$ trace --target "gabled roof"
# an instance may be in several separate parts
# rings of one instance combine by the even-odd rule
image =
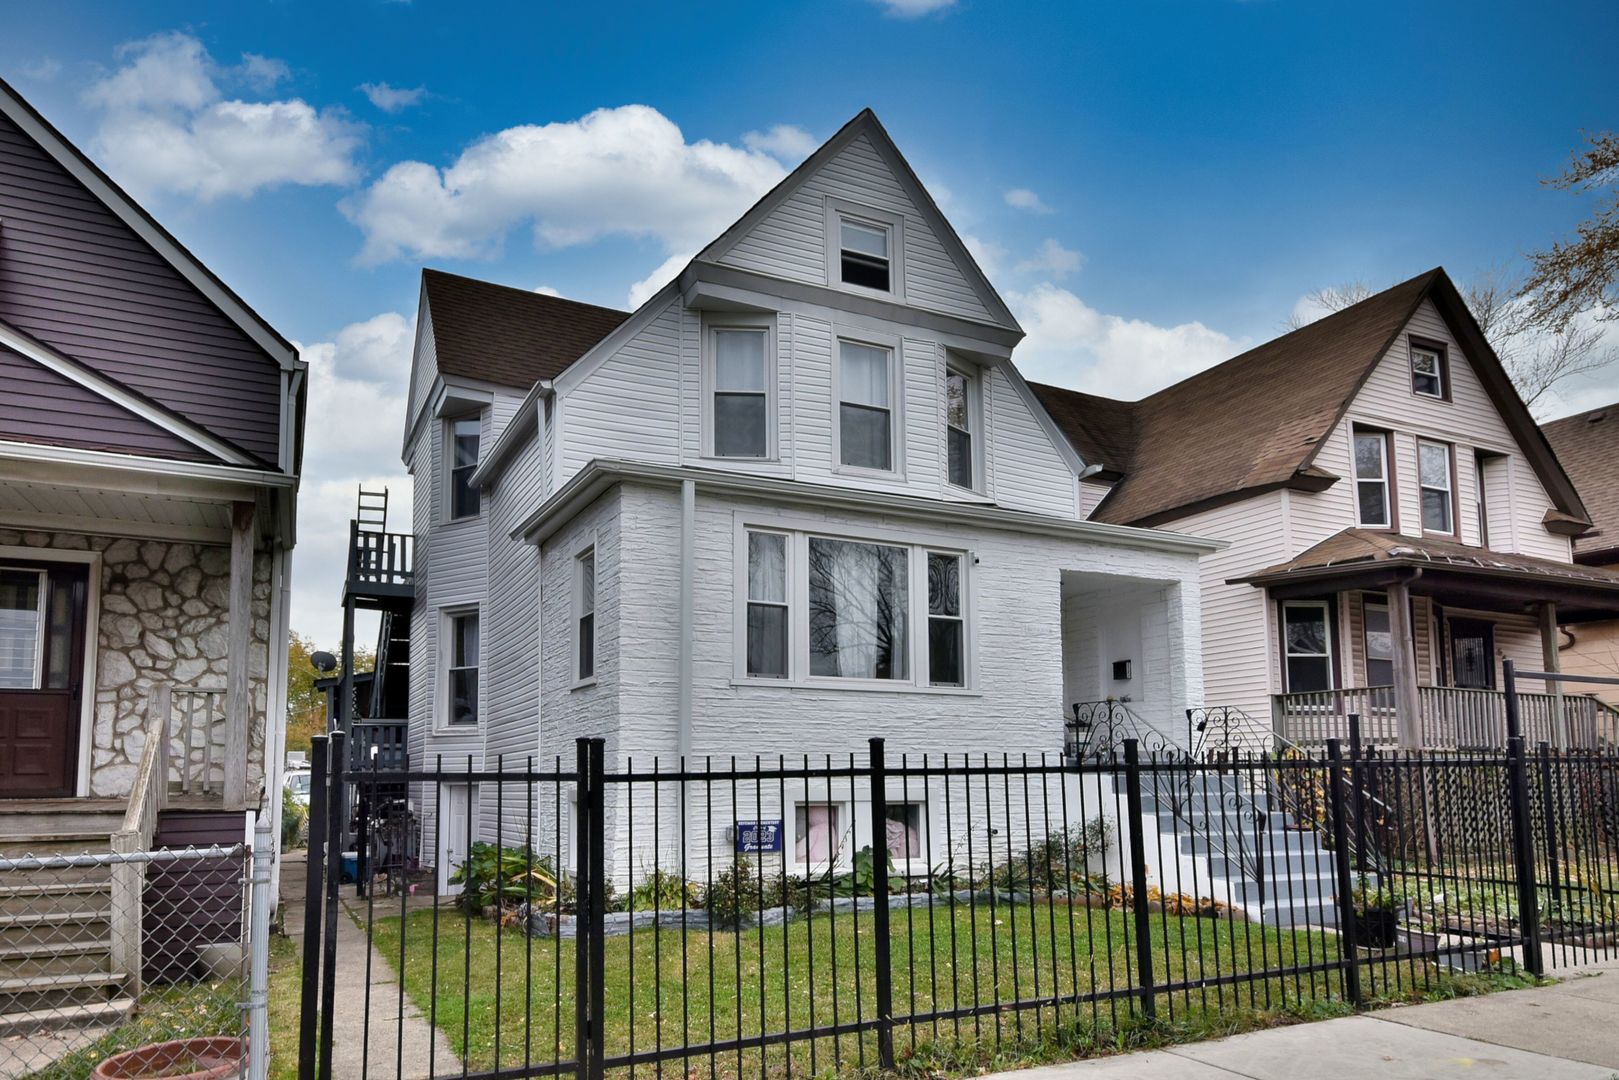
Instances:
[[[1578,561],[1619,562],[1619,402],[1544,424],[1541,428],[1578,490],[1597,532],[1575,540],[1575,556]]]
[[[153,217],[80,150],[66,138],[5,81],[0,78],[0,110],[149,245],[283,368],[300,369],[307,366],[299,359],[295,348]]]
[[[481,380],[527,390],[540,380],[554,378],[629,317],[630,313],[430,269],[423,269],[423,288],[432,322],[438,370],[442,375]]]
[[[1060,405],[1058,421],[1082,455],[1101,453],[1104,467],[1111,466],[1105,446],[1128,435],[1129,444],[1113,448],[1125,474],[1093,513],[1094,519],[1121,524],[1158,525],[1206,508],[1286,486],[1320,491],[1338,478],[1313,464],[1326,438],[1424,300],[1433,301],[1558,509],[1578,521],[1587,520],[1579,497],[1447,274],[1437,267],[1131,404],[1041,386],[1036,392]],[[1109,415],[1077,417],[1090,411]]]
[[[1044,384],[1030,383],[1030,387],[1086,464],[1099,468],[1094,475],[1100,480],[1116,482],[1131,471],[1136,439],[1135,435],[1137,403],[1118,400]]]
[[[693,262],[716,262],[740,240],[860,135],[864,134],[888,164],[892,172],[946,250],[962,270],[996,323],[1021,333],[1021,328],[1013,315],[870,107],[862,110],[751,207],[733,225],[698,253]]]

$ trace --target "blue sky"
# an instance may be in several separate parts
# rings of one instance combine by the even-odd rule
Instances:
[[[698,246],[862,106],[873,107],[1031,333],[1019,360],[1033,377],[1134,397],[1273,335],[1309,290],[1353,279],[1385,285],[1441,263],[1462,280],[1566,234],[1590,204],[1537,182],[1560,169],[1584,131],[1619,124],[1610,44],[1619,36],[1619,5],[1239,3],[1028,4],[1007,0],[834,0],[797,4],[450,4],[419,2],[29,5],[8,13],[0,73],[140,198],[201,257],[307,353],[326,401],[313,406],[294,624],[329,642],[336,631],[336,554],[356,481],[399,474],[400,396],[422,264],[619,307]],[[1619,396],[1613,370],[1574,384],[1541,411],[1552,416]]]

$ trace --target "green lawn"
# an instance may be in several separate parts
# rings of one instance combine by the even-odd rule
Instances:
[[[903,1059],[922,1052],[987,1061],[1072,1038],[1117,1037],[1131,1025],[1131,999],[1056,1004],[1015,1012],[906,1023],[909,1016],[1000,1001],[1046,999],[1136,986],[1137,953],[1125,913],[1043,902],[894,910],[891,929],[896,1050]],[[639,931],[606,940],[605,1037],[610,1056],[836,1024],[875,1016],[875,940],[869,911],[850,913],[795,919],[785,926],[736,932]],[[425,910],[408,915],[404,983],[415,1004],[432,1016],[473,1070],[572,1057],[574,1041],[574,944],[532,938],[446,908],[437,913],[437,974],[433,970],[435,913]],[[1151,918],[1154,984],[1249,971],[1330,963],[1336,959],[1336,934],[1271,930],[1243,922],[1155,915]],[[1157,995],[1157,1012],[1164,1023],[1198,1023],[1268,1012],[1307,1012],[1339,997],[1339,975],[1331,971],[1262,980],[1250,985],[1195,987]],[[875,1064],[875,1035],[867,1033],[769,1047],[764,1071],[814,1071]],[[759,1049],[720,1054],[719,1071],[737,1075],[761,1072]],[[376,923],[376,946],[392,963],[400,953],[398,916]]]

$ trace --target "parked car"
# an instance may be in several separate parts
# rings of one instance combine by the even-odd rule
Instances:
[[[307,808],[309,804],[309,799],[311,787],[311,772],[307,770],[289,770],[284,775],[284,784],[287,789],[300,804]]]

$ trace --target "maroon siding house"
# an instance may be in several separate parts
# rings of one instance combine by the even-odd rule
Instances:
[[[243,839],[256,813],[279,817],[290,561],[307,371],[296,350],[4,82],[0,82],[0,694],[0,857],[51,851],[144,850],[166,833],[231,842]],[[139,973],[110,944],[104,970],[75,963],[71,979],[40,959],[38,975],[78,994],[116,998]],[[27,968],[0,954],[0,1022],[13,1001],[40,999],[11,993]],[[114,920],[140,914],[119,909],[118,890],[109,883],[107,900]]]

